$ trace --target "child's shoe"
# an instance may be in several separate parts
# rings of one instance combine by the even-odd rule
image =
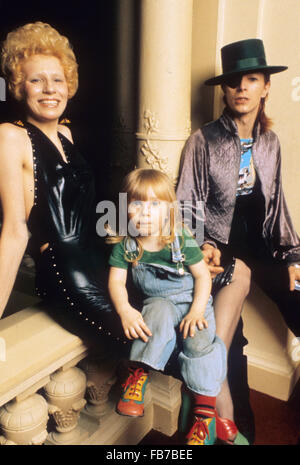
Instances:
[[[216,415],[216,430],[217,438],[222,441],[226,442],[227,444],[234,445],[249,445],[248,440],[238,431],[237,427],[233,421],[228,419],[222,418]]]
[[[186,445],[214,445],[216,438],[216,418],[214,417],[209,418],[195,417],[194,423],[190,431],[187,436],[188,441]]]
[[[123,393],[117,405],[116,410],[118,414],[134,417],[142,417],[144,414],[144,397],[146,386],[148,382],[148,374],[141,368],[133,369],[129,368],[130,374],[127,379],[125,383],[122,385],[123,389]]]

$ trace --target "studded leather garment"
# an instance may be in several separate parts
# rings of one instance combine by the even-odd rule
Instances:
[[[28,221],[28,227],[31,234],[29,242],[29,251],[36,263],[36,291],[45,299],[52,303],[48,307],[55,310],[58,316],[64,315],[75,324],[75,332],[80,334],[83,327],[91,329],[100,336],[107,337],[122,344],[126,342],[124,337],[119,318],[112,306],[107,292],[106,257],[105,250],[100,244],[96,234],[95,211],[95,192],[93,174],[75,146],[65,137],[58,133],[68,162],[65,162],[57,148],[45,134],[32,124],[24,123],[32,145],[34,169],[34,203]],[[49,247],[41,254],[39,246],[49,242]]]

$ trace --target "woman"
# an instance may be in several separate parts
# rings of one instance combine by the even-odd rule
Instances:
[[[249,291],[251,276],[278,306],[289,327],[296,335],[300,336],[300,294],[295,290],[295,280],[300,280],[300,242],[291,222],[282,190],[280,164],[280,145],[277,137],[270,129],[270,120],[265,116],[264,107],[270,86],[270,74],[286,70],[286,66],[267,66],[263,43],[258,39],[250,39],[229,44],[222,49],[223,74],[205,82],[208,86],[221,84],[224,93],[225,109],[223,114],[218,120],[208,124],[193,134],[189,139],[184,150],[177,193],[179,200],[203,201],[205,206],[205,235],[202,247],[214,277],[215,308],[217,333],[229,350],[235,333],[244,301]],[[233,420],[234,414],[229,386],[225,382],[216,404],[221,416]],[[242,350],[241,330],[236,348],[229,358],[229,378],[239,387],[241,373],[230,365]]]
[[[0,194],[3,212],[3,223],[0,242],[0,317],[3,312],[14,283],[20,262],[28,243],[28,229],[30,234],[29,249],[36,266],[37,293],[57,304],[48,307],[57,309],[57,318],[64,312],[72,316],[67,320],[73,322],[77,333],[85,327],[93,333],[111,340],[113,344],[126,342],[122,334],[122,329],[109,300],[103,264],[107,262],[97,241],[95,224],[94,185],[92,173],[73,143],[70,129],[58,123],[69,101],[76,92],[78,83],[76,58],[66,37],[62,36],[48,24],[37,22],[19,28],[8,34],[2,50],[2,68],[13,96],[23,105],[24,118],[15,124],[7,123],[0,125],[0,155],[1,159]]]

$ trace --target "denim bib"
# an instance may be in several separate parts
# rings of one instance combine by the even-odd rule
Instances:
[[[138,261],[132,268],[132,276],[134,284],[138,290],[142,293],[145,298],[152,297],[162,297],[170,299],[174,304],[185,303],[191,303],[193,299],[194,281],[193,277],[190,272],[184,270],[183,265],[185,258],[181,251],[180,244],[178,236],[176,236],[174,241],[171,245],[172,257],[172,262],[177,264],[177,268],[169,267],[164,265],[156,264],[142,263]],[[135,239],[128,237],[124,242],[125,254],[133,260],[138,256],[138,246]]]

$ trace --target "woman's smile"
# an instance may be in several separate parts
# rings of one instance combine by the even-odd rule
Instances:
[[[49,99],[41,99],[43,100],[39,100],[39,103],[44,106],[52,108],[57,107],[59,103],[59,100]]]

